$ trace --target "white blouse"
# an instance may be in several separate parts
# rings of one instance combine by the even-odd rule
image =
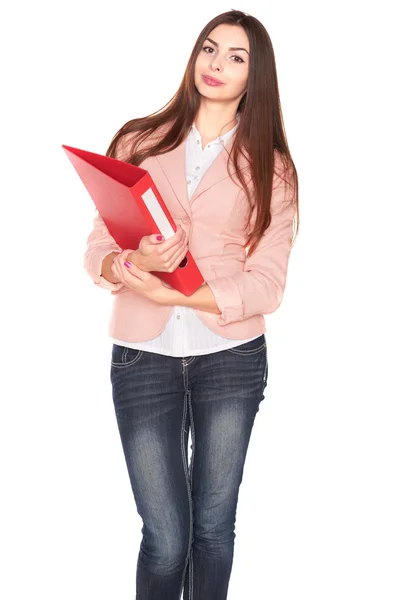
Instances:
[[[231,339],[220,336],[207,327],[197,316],[194,309],[175,305],[169,319],[163,331],[156,337],[150,340],[142,342],[129,342],[116,339],[111,339],[115,344],[165,355],[176,357],[184,357],[207,354],[234,347],[256,338],[256,336],[243,340]],[[186,142],[186,176],[188,188],[188,195],[190,200],[203,175],[221,151],[225,142],[233,135],[239,124],[236,124],[232,129],[208,144],[203,151],[201,136],[193,123]]]

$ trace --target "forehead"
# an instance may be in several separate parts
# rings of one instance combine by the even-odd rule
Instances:
[[[249,41],[246,32],[241,26],[237,25],[220,24],[211,31],[208,35],[211,39],[218,43],[220,47],[241,47],[246,48],[249,52]]]

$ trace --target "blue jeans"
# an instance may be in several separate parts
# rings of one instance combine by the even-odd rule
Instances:
[[[255,416],[263,399],[268,375],[266,339],[264,334],[255,339],[233,348],[205,355],[181,358],[166,356],[113,344],[110,373],[113,401],[124,454],[137,509],[143,523],[136,573],[136,600],[180,600],[182,592],[184,600],[226,600],[234,553],[235,525],[239,487],[242,480],[245,459]],[[188,442],[189,428],[192,442],[190,466],[188,466]]]

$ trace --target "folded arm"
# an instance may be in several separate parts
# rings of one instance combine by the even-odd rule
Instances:
[[[125,285],[121,282],[113,283],[103,277],[102,272],[103,261],[105,257],[111,253],[116,252],[120,253],[122,250],[110,234],[100,214],[97,212],[93,222],[94,226],[87,240],[87,246],[84,258],[84,268],[97,286],[113,291],[117,291]]]
[[[186,296],[176,290],[164,290],[161,302],[165,304],[183,306],[218,314],[217,323],[222,326],[232,322],[243,320],[257,314],[268,314],[274,312],[279,306],[282,300],[285,287],[296,206],[292,203],[283,180],[275,177],[273,187],[271,203],[271,222],[251,257],[246,259],[243,270],[232,275],[206,281],[203,285],[190,296]],[[255,215],[252,215],[250,226],[255,224]]]
[[[273,313],[281,304],[286,283],[288,265],[291,249],[291,243],[296,205],[291,200],[291,196],[288,192],[287,185],[281,180],[273,186],[271,205],[271,222],[251,257],[245,260],[243,271],[231,275],[207,281],[208,285],[212,291],[221,314],[216,322],[222,326],[235,321],[240,321],[257,314],[266,314]]]

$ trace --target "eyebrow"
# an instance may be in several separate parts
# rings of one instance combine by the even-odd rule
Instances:
[[[244,50],[249,54],[248,50],[244,48],[234,47],[232,47],[227,50],[232,51]],[[219,44],[211,39],[212,38],[207,38],[205,39],[209,41],[217,47],[219,47]]]

